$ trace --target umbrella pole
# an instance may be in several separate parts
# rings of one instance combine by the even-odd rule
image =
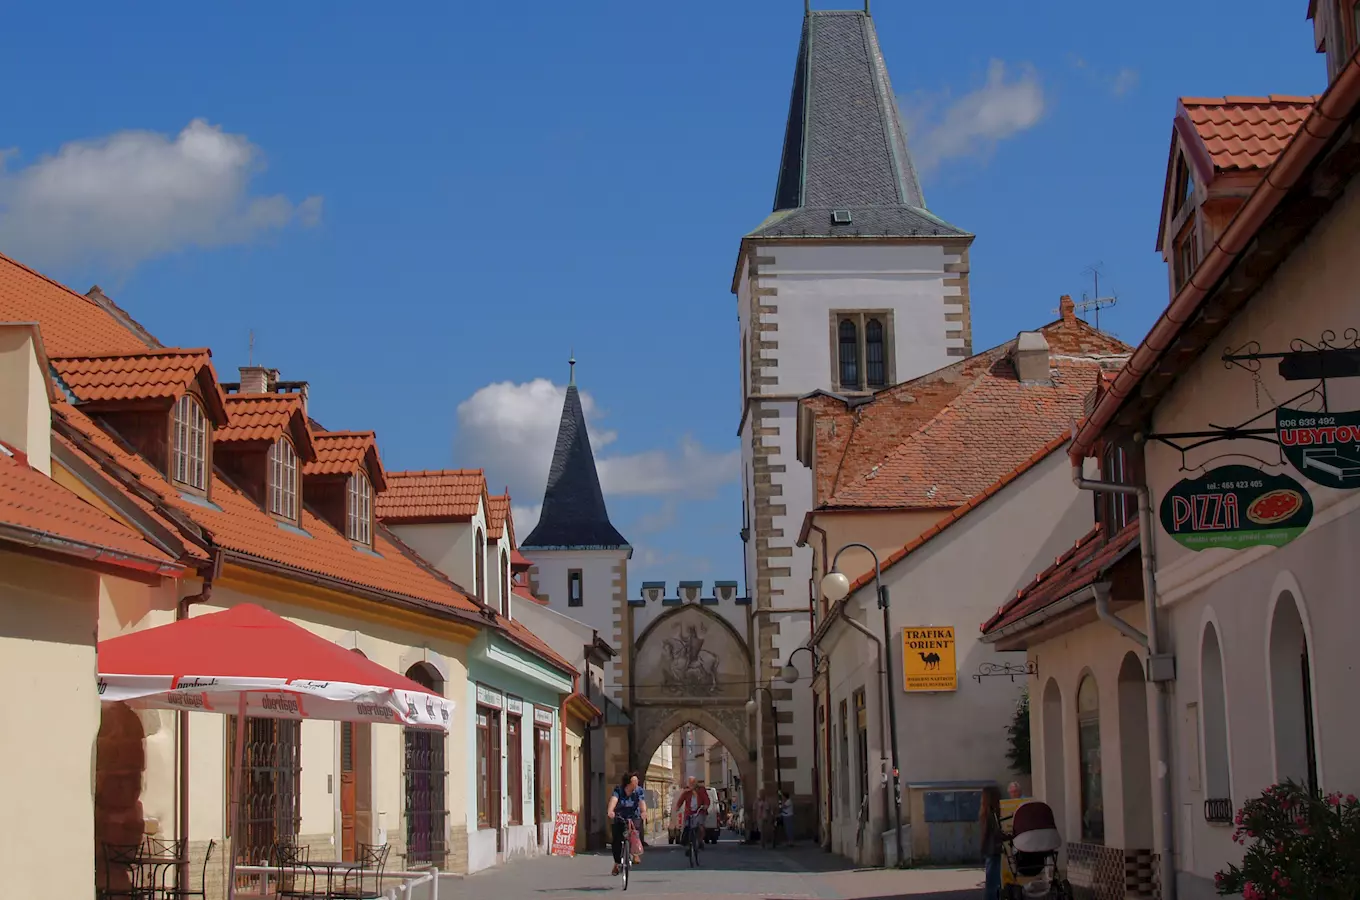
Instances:
[[[235,757],[233,763],[233,786],[230,811],[232,827],[231,850],[228,871],[228,900],[235,900],[236,892],[235,872],[238,853],[243,837],[241,833],[241,797],[243,788],[242,779],[246,725],[247,692],[241,691],[239,697],[238,709],[235,728]]]

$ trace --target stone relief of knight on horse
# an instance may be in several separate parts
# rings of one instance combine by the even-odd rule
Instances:
[[[703,649],[704,639],[695,625],[689,624],[661,642],[665,658],[661,667],[663,685],[670,693],[712,695],[718,692],[718,656],[711,651]]]

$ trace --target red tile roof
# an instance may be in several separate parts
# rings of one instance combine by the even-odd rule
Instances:
[[[64,357],[85,354],[138,353],[148,350],[148,344],[137,336],[117,315],[88,298],[0,254],[0,321],[41,322],[44,345],[51,356]]]
[[[1181,98],[1181,105],[1218,171],[1266,169],[1273,163],[1314,108],[1317,97],[1272,95],[1267,97],[1255,97]]]
[[[249,394],[234,393],[226,395],[226,408],[230,417],[230,425],[212,430],[214,443],[226,443],[256,441],[273,441],[287,433],[294,439],[295,450],[300,460],[308,464],[316,459],[316,450],[301,394],[292,393],[271,393]]]
[[[887,570],[936,537],[1002,490],[1047,457],[1062,448],[1070,436],[1070,431],[1064,430],[990,485],[953,510],[905,545],[882,560],[879,571]],[[874,580],[874,573],[870,571],[859,577],[852,585],[851,593],[860,589]]]
[[[511,496],[507,493],[490,497],[487,512],[487,535],[490,540],[499,540],[503,537],[506,523],[509,518],[511,506]],[[511,524],[511,531],[513,534],[513,524]]]
[[[235,487],[214,473],[210,493],[211,505],[183,496],[149,462],[118,443],[76,407],[59,403],[53,413],[66,421],[97,448],[136,476],[140,483],[155,492],[163,504],[191,518],[210,533],[215,543],[226,550],[348,583],[469,612],[477,611],[479,606],[416,563],[380,530],[374,536],[373,552],[357,549],[344,535],[303,507],[301,518],[302,533],[281,524]]]
[[[1051,565],[998,610],[981,628],[982,633],[987,634],[1015,623],[1097,582],[1111,566],[1138,545],[1138,524],[1136,520],[1127,525],[1109,541],[1105,542],[1103,527],[1097,526],[1080,539]]]
[[[517,547],[512,548],[510,560],[512,568],[521,568],[526,569],[531,567],[535,564],[523,555]]]
[[[176,401],[207,368],[210,386],[205,386],[209,403],[214,407],[215,418],[224,421],[227,416],[209,349],[160,348],[125,354],[52,358],[51,363],[64,384],[79,401],[87,402],[158,399]]]
[[[185,574],[185,568],[142,538],[134,530],[90,504],[45,474],[31,467],[23,453],[0,442],[0,542],[15,541],[57,553],[78,556],[117,566],[178,577]]]
[[[380,492],[387,487],[379,456],[375,433],[371,431],[313,431],[312,439],[316,450],[316,459],[304,465],[304,476],[331,475],[349,475],[366,466],[372,478],[375,492]]]
[[[1129,347],[1072,316],[1039,329],[1049,346],[1052,383],[1020,383],[1010,357],[1015,340],[875,395],[869,403],[852,407],[836,398],[823,396],[804,401],[816,415],[817,508],[941,509],[960,505],[998,480],[1069,427],[1072,420],[1084,413],[1086,401],[1105,369],[1121,366]]]
[[[430,522],[472,519],[486,495],[486,479],[482,469],[460,470],[404,471],[387,473],[388,489],[377,496],[376,513],[380,519],[393,524]]]

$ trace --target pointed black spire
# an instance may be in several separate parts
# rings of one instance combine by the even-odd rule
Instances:
[[[772,215],[750,236],[919,236],[967,234],[926,211],[926,206],[874,24],[866,2],[864,11],[806,11],[798,54]]]
[[[536,526],[520,546],[527,549],[622,549],[630,546],[609,520],[590,443],[582,406],[574,375],[574,353],[570,362],[571,372],[540,516]]]

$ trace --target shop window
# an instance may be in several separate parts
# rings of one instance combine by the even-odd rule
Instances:
[[[1078,744],[1080,775],[1081,827],[1082,840],[1095,843],[1104,843],[1103,775],[1101,761],[1100,711],[1098,689],[1094,677],[1088,674],[1082,680],[1079,686],[1077,700],[1078,724]]]
[[[441,730],[406,728],[404,732],[404,800],[406,843],[406,862],[408,866],[420,864],[445,867],[447,854],[446,823],[448,815],[446,792],[448,776],[446,757],[447,735]],[[444,686],[434,669],[424,662],[408,669],[407,676],[435,694],[443,696]],[[481,731],[479,727],[478,736],[480,745]]]
[[[477,723],[476,751],[477,781],[477,815],[479,828],[499,828],[501,803],[501,712],[494,708],[478,705],[476,709]]]
[[[523,738],[521,717],[517,715],[507,715],[506,739],[507,743],[507,775],[509,791],[509,824],[514,825],[522,824],[523,814],[523,786],[524,778],[523,755]]]

